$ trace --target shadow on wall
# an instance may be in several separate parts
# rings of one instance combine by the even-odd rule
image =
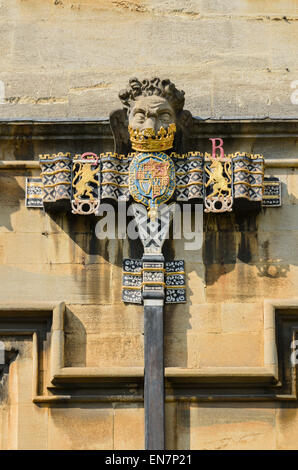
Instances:
[[[19,210],[22,203],[24,203],[25,196],[25,192],[23,188],[19,185],[16,178],[17,174],[14,174],[14,176],[9,176],[7,172],[3,171],[0,176],[0,203],[1,211],[0,226],[6,227],[10,231],[14,231],[11,222],[11,215]]]
[[[65,352],[64,367],[86,367],[86,350],[87,336],[85,327],[77,316],[73,314],[70,307],[66,307],[64,331],[65,335]]]
[[[4,360],[4,364],[0,364],[0,403],[4,401],[8,398],[7,393],[7,384],[10,365],[13,361],[15,361],[18,355],[19,351],[12,347],[10,349],[6,348],[5,351]]]
[[[205,218],[204,225],[203,260],[205,268],[205,277],[206,285],[212,285],[222,276],[234,270],[238,259],[244,263],[251,263],[257,252],[258,247],[257,220],[257,214],[244,214],[228,213],[218,214],[208,213]]]
[[[134,259],[141,259],[143,254],[143,246],[139,239],[134,240],[128,239],[107,239],[100,240],[96,235],[95,227],[100,218],[94,215],[84,216],[80,216],[69,213],[67,215],[60,213],[48,213],[54,223],[57,224],[86,255],[81,264],[92,264],[98,262],[100,258],[112,264],[122,268],[123,258],[128,257]],[[165,241],[163,249],[165,260],[173,260],[175,255],[174,252],[174,241],[170,239]],[[117,213],[115,229],[116,237],[118,232],[117,219]],[[132,218],[127,218],[128,225]]]
[[[220,277],[234,270],[237,264],[256,266],[258,276],[270,278],[285,278],[290,268],[287,260],[282,259],[277,253],[277,259],[272,259],[271,238],[270,225],[268,235],[261,226],[261,222],[266,214],[270,224],[270,213],[275,213],[275,220],[279,220],[277,214],[282,212],[283,208],[264,209],[258,214],[250,213],[231,213],[217,214],[209,213],[204,215],[204,236],[202,260],[197,251],[190,260],[191,264],[199,278],[205,277],[205,286],[215,285]],[[99,218],[92,215],[87,217],[68,214],[49,214],[53,220],[83,251],[83,258],[80,262],[87,267],[94,266],[91,275],[87,276],[87,269],[80,270],[80,282],[86,286],[84,288],[90,302],[96,304],[98,300],[98,288],[88,289],[88,283],[93,282],[97,286],[100,273],[100,266],[105,262],[121,268],[123,258],[127,257],[140,259],[143,252],[142,243],[138,240],[98,240],[94,229]],[[187,330],[191,328],[189,307],[192,298],[196,293],[188,290],[188,305],[171,305],[166,307],[165,312],[166,349],[169,360],[166,366],[178,366],[186,367],[188,363],[187,350]],[[79,319],[69,311],[67,315],[68,320],[69,341],[73,341],[73,330],[79,331],[76,341],[79,346],[80,352],[73,358],[68,358],[69,364],[73,364],[74,359],[77,365],[85,366],[86,360],[86,333]],[[163,252],[166,260],[177,259],[182,259],[185,255],[175,247],[175,241],[170,239],[165,242]],[[121,284],[111,285],[112,280],[105,275],[100,289],[114,289]],[[283,185],[283,195],[286,200],[287,187]],[[297,200],[290,199],[298,209]],[[116,294],[120,302],[121,294],[120,290]],[[188,268],[186,263],[186,273]]]
[[[258,214],[252,213],[240,213],[206,214],[204,224],[203,262],[205,267],[205,281],[207,286],[212,285],[223,275],[228,273],[235,269],[236,263],[240,262],[256,266],[258,272],[258,276],[271,278],[273,279],[286,277],[290,269],[289,264],[279,257],[274,258],[270,254],[270,237],[268,233],[268,240],[259,241],[259,227],[260,221],[267,211],[282,211],[282,208],[263,208]],[[288,193],[286,185],[282,182],[282,192],[284,199],[288,198]],[[291,195],[292,204],[298,205],[298,200]],[[293,257],[293,264],[297,264],[296,260]]]
[[[101,258],[110,263],[117,266],[122,267],[123,251],[124,240],[120,239],[106,239],[100,240],[96,235],[96,225],[99,220],[94,214],[86,216],[70,214],[49,212],[48,214],[54,223],[58,225],[85,254],[81,260],[81,264],[86,265],[99,263]]]

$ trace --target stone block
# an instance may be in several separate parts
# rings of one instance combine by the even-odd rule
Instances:
[[[241,404],[215,404],[211,406],[203,404],[190,406],[187,404],[180,404],[178,410],[178,449],[225,450],[252,450],[275,449],[276,442],[275,431],[275,408],[268,404],[254,405],[250,404],[245,407]]]
[[[67,0],[35,6],[31,0],[17,6],[13,1],[9,7],[2,3],[2,43],[7,45],[6,51],[2,56],[3,65],[0,79],[5,82],[7,102],[0,109],[0,116],[18,118],[24,116],[50,118],[77,115],[81,117],[106,117],[111,109],[118,105],[117,94],[119,89],[124,87],[122,71],[126,70],[127,78],[131,75],[168,75],[186,91],[187,105],[194,114],[202,117],[239,116],[275,116],[279,113],[294,117],[296,110],[290,103],[286,74],[295,74],[297,69],[295,61],[295,13],[294,2],[287,1],[285,8],[278,5],[271,6],[266,2],[261,5],[203,1],[187,3],[179,1],[161,3],[154,0],[143,2],[80,2]]]
[[[6,45],[3,49],[3,54],[1,54],[0,65],[2,70],[10,68],[12,57],[11,51],[12,51],[13,44],[14,38],[13,40],[14,30],[10,21],[13,21],[12,17],[10,20],[7,18],[7,23],[1,21],[0,38],[1,44]]]
[[[263,332],[242,332],[238,333],[230,333],[216,334],[212,333],[208,334],[200,334],[196,336],[196,341],[199,357],[199,361],[200,367],[257,367],[263,365]]]
[[[66,313],[66,323],[65,330],[69,333],[75,333],[79,327],[80,324],[83,325],[86,334],[98,332],[99,333],[118,333],[122,332],[141,333],[143,332],[143,309],[141,306],[131,304],[122,306],[121,310],[118,306],[112,307],[109,305],[83,305],[71,304],[67,306]]]
[[[110,269],[105,265],[91,265],[87,266],[63,264],[44,265],[36,264],[29,264],[25,266],[7,265],[0,266],[0,277],[2,287],[0,297],[1,301],[5,303],[16,299],[16,292],[18,293],[18,297],[25,301],[65,301],[66,303],[105,304],[110,304],[112,295],[110,275]]]
[[[114,448],[118,450],[140,450],[144,449],[144,443],[145,439],[144,434],[144,410],[143,405],[138,406],[133,404],[126,407],[125,408],[120,405],[116,406],[114,412]]]
[[[293,264],[298,266],[298,255],[296,247],[298,246],[298,235],[297,231],[293,231],[279,230],[275,231],[271,230],[270,232],[259,232],[258,237],[259,250],[259,254],[260,260],[268,260],[269,263],[272,262],[272,264],[289,265]]]
[[[222,329],[222,324],[220,304],[216,303],[216,304],[209,303],[207,304],[198,304],[190,306],[189,313],[190,313],[190,317],[189,321],[191,330],[196,333],[220,333]]]
[[[262,215],[258,220],[258,231],[281,231],[285,230],[289,231],[293,231],[297,230],[298,213],[298,209],[297,205],[285,205],[280,208],[267,208]]]
[[[297,450],[298,446],[297,441],[297,431],[298,411],[295,403],[283,403],[276,411],[276,448],[279,450]]]
[[[18,427],[17,431],[18,435],[18,450],[47,450],[48,442],[48,412],[46,408],[42,407],[38,407],[32,402],[31,395],[28,404],[19,406],[18,409]],[[29,383],[27,388],[31,389],[31,383]],[[31,367],[32,369],[32,362]]]
[[[113,410],[107,406],[95,404],[85,404],[81,405],[74,405],[69,408],[65,408],[60,406],[49,408],[48,447],[49,450],[109,450],[113,449]]]
[[[270,39],[272,50],[272,65],[273,69],[281,70],[285,71],[287,68],[292,72],[297,71],[297,62],[295,59],[296,54],[295,49],[297,44],[298,38],[298,33],[295,20],[293,21],[289,20],[287,21],[283,21],[273,22],[271,26],[271,35]],[[292,105],[289,100],[289,107],[294,105]],[[289,88],[289,95],[291,92]],[[286,10],[285,15],[286,17]]]
[[[288,199],[285,199],[285,203],[290,202],[288,203],[297,205],[298,203],[298,169],[297,168],[289,170],[288,171],[288,175],[287,182],[288,180],[287,188],[285,188],[287,191],[288,195]]]
[[[177,403],[166,403],[165,406],[165,449],[168,450],[173,450],[177,449]]]
[[[251,332],[254,333],[261,333],[263,326],[263,303],[248,303],[224,303],[220,306],[222,311],[221,313],[222,329],[223,333],[230,333],[243,332],[247,333]]]
[[[239,64],[239,70],[233,70],[232,79],[226,66],[224,69],[225,71],[223,77],[217,75],[214,83],[213,108],[212,116],[217,119],[224,119],[225,117],[242,118],[251,118],[255,116],[263,117],[269,115],[269,108],[268,104],[269,88],[263,84],[268,82],[268,74],[265,69],[267,63],[265,58],[262,65],[263,72],[256,73],[249,70],[241,70],[241,64]]]
[[[224,15],[228,14],[237,17],[238,15],[250,17],[252,16],[261,17],[269,19],[268,15],[273,16],[279,15],[280,17],[284,15],[285,11],[290,14],[295,15],[296,13],[296,5],[294,0],[286,0],[282,4],[278,2],[273,4],[270,0],[251,2],[239,2],[236,0],[222,0],[218,1],[208,0],[202,0],[199,2],[200,10],[203,14]]]
[[[43,264],[49,262],[47,250],[47,245],[45,237],[38,233],[2,233],[0,236],[0,245],[4,253],[3,264],[10,265],[17,265],[21,266],[29,264]]]
[[[205,278],[205,269],[203,264],[195,263],[188,263],[190,262],[186,263],[185,262],[187,295],[187,300],[190,304],[194,305],[200,303],[204,303],[206,298],[206,294],[205,289],[206,289]]]
[[[238,263],[234,265],[214,265],[207,270],[206,279],[207,279],[206,296],[208,302],[218,303],[224,298],[226,303],[235,302],[251,302],[253,293],[253,298],[255,302],[259,302],[266,298],[281,298],[294,297],[298,294],[294,286],[296,286],[298,269],[296,265],[291,266],[281,263],[272,264],[263,261],[255,265],[251,265],[242,263]]]
[[[187,337],[187,332],[175,333],[165,334],[164,345],[164,353],[165,367],[188,367],[188,358],[187,341],[188,335]]]
[[[87,336],[86,349],[86,365],[90,367],[121,366],[138,366],[142,367],[144,354],[143,345],[143,337],[140,333],[135,335],[129,334],[110,333],[108,334],[90,334]]]

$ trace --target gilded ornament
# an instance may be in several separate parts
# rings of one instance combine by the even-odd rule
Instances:
[[[149,128],[142,131],[138,129],[134,129],[130,126],[128,127],[130,138],[131,143],[133,149],[142,152],[146,152],[150,151],[153,152],[164,151],[169,149],[173,147],[174,137],[175,137],[176,127],[175,123],[171,123],[166,131],[162,126],[156,134],[154,129]]]
[[[94,196],[92,193],[95,189],[89,184],[93,183],[99,186],[99,181],[95,180],[95,176],[100,170],[96,167],[93,171],[90,163],[79,163],[79,169],[76,173],[73,179],[72,184],[74,191],[73,199],[78,199],[84,196],[90,200],[94,200]],[[80,177],[79,181],[75,182],[79,177]]]

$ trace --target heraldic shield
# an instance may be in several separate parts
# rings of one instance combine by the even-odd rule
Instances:
[[[154,152],[152,153],[141,153],[136,155],[131,162],[129,170],[129,185],[130,193],[136,202],[140,202],[148,208],[150,218],[155,218],[157,211],[158,205],[167,202],[172,196],[175,190],[176,185],[175,172],[175,167],[173,162],[167,154],[160,152]]]

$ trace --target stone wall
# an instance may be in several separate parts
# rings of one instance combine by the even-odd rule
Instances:
[[[286,364],[290,355],[287,333],[278,335],[280,386],[275,383],[266,361],[275,347],[275,337],[269,341],[273,328],[266,323],[264,299],[283,304],[282,313],[290,330],[298,316],[298,208],[297,123],[276,119],[297,117],[297,106],[291,103],[291,82],[297,79],[297,1],[181,1],[15,0],[0,0],[0,34],[2,45],[0,80],[5,83],[5,103],[0,106],[1,120],[105,118],[118,103],[117,94],[131,76],[166,75],[186,92],[186,107],[196,116],[213,119],[270,117],[275,123],[234,123],[197,123],[195,149],[210,151],[208,137],[224,136],[226,151],[255,151],[278,163],[266,166],[266,175],[278,176],[282,183],[282,208],[266,208],[256,215],[205,215],[203,248],[195,252],[184,250],[184,240],[168,243],[167,249],[172,258],[185,259],[188,304],[165,307],[166,423],[166,449],[297,449],[298,414],[295,394],[296,378]],[[25,207],[25,176],[39,176],[40,169],[35,165],[38,153],[91,150],[97,153],[112,149],[112,140],[107,121],[98,128],[98,140],[93,128],[80,124],[80,130],[59,130],[53,123],[46,127],[26,126],[22,130],[9,124],[0,126],[0,337],[9,350],[17,350],[6,372],[0,371],[0,449],[140,449],[144,446],[143,377],[143,312],[140,306],[124,305],[121,301],[122,258],[135,253],[135,247],[126,240],[99,241],[94,234],[95,218],[50,213]],[[53,322],[50,311],[38,314],[40,303],[66,302],[64,327],[59,330],[64,342],[64,366],[52,384],[53,343],[50,334]],[[37,356],[33,356],[36,338],[23,332],[43,321]],[[20,329],[17,336],[4,334],[3,328]],[[294,162],[292,166],[282,164],[287,158]],[[225,396],[218,398],[222,387]]]
[[[193,114],[203,118],[246,117],[295,117],[298,109],[290,100],[292,92],[291,83],[298,78],[297,61],[297,1],[237,0],[214,1],[204,0],[173,0],[169,1],[151,0],[43,0],[0,0],[0,12],[2,53],[0,59],[0,78],[5,84],[5,104],[0,106],[0,118],[105,118],[117,103],[117,92],[125,87],[129,77],[167,76],[186,92],[186,106]]]
[[[38,162],[12,160],[23,127],[12,125],[2,131],[1,142],[10,158],[1,162],[0,175],[0,279],[0,338],[8,347],[18,349],[18,356],[11,362],[8,375],[1,379],[1,448],[121,449],[142,449],[144,419],[142,395],[143,341],[143,312],[140,306],[124,305],[121,301],[122,258],[136,256],[136,245],[125,240],[99,241],[95,235],[96,218],[45,212],[41,209],[26,209],[25,204],[25,176],[39,176]],[[279,364],[280,379],[283,384],[279,391],[273,387],[272,373],[268,367],[268,350],[281,340],[285,346],[279,346],[279,359],[287,361],[290,355],[289,343],[280,324],[276,330],[281,339],[268,340],[268,321],[265,317],[264,300],[270,298],[273,302],[289,302],[291,310],[286,306],[281,310],[286,321],[296,321],[298,314],[297,287],[298,270],[297,245],[297,160],[295,156],[296,123],[280,121],[269,126],[265,123],[240,125],[225,123],[201,123],[196,146],[203,148],[208,145],[208,135],[213,132],[226,136],[227,151],[238,146],[247,150],[255,146],[263,150],[267,161],[266,175],[278,176],[282,183],[282,208],[266,208],[256,215],[241,214],[205,215],[203,248],[195,251],[185,251],[184,239],[166,243],[167,256],[185,260],[187,279],[187,305],[165,306],[166,444],[168,449],[209,448],[229,449],[248,448],[297,448],[297,410],[290,372]],[[64,329],[64,369],[59,372],[60,380],[53,387],[51,372],[54,346],[50,344],[51,322],[47,321],[39,348],[40,360],[37,396],[32,396],[33,338],[2,336],[2,328],[26,329],[38,319],[33,313],[37,303],[66,302]],[[50,144],[55,151],[61,144],[61,124],[47,127],[35,125],[30,131],[32,142],[25,159],[35,147],[44,152]],[[93,125],[81,124],[74,134],[82,136],[81,149],[89,142]],[[112,143],[103,123],[98,134],[103,146]],[[206,393],[213,397],[211,404],[206,402]],[[67,142],[72,142],[69,124]],[[294,163],[288,167],[283,164],[290,159]],[[15,308],[25,310],[16,316]],[[214,398],[221,393],[224,397]]]

